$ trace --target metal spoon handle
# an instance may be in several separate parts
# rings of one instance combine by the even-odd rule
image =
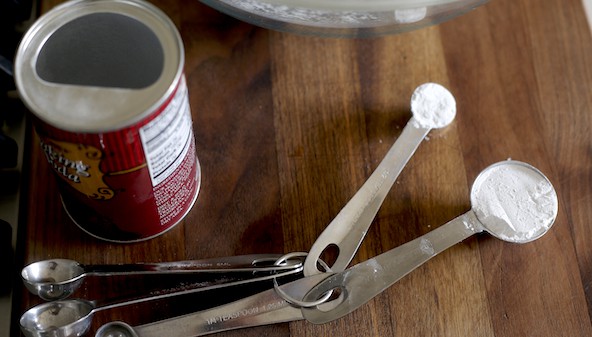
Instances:
[[[322,282],[307,295],[304,300],[314,300],[329,290],[340,288],[342,292],[341,297],[335,301],[341,301],[336,304],[329,303],[325,304],[329,309],[318,308],[303,308],[303,315],[310,322],[320,324],[334,320],[350,313],[418,267],[436,255],[467,238],[484,230],[472,210],[420,237],[362,263],[358,264],[343,272],[335,274]]]
[[[161,337],[171,333],[171,331],[175,331],[175,336],[181,337],[197,336],[233,329],[240,327],[248,327],[289,321],[302,319],[301,311],[291,306],[276,294],[275,290],[271,289],[254,296],[249,297],[244,300],[238,301],[228,305],[163,322],[158,322],[148,326],[142,326],[135,328],[136,333],[142,337]]]
[[[297,274],[302,271],[302,267],[294,269],[279,271],[269,271],[257,273],[247,272],[217,273],[213,274],[214,278],[209,280],[202,280],[187,284],[182,288],[176,287],[169,289],[160,289],[156,292],[145,294],[130,298],[124,297],[124,298],[96,300],[92,302],[95,307],[94,312],[111,309],[118,307],[133,305],[150,301],[162,300],[168,298],[204,292],[227,287],[232,287],[252,283],[275,279]]]
[[[81,265],[86,275],[102,275],[104,276],[149,273],[167,273],[226,272],[273,271],[294,269],[302,261],[294,260],[285,261],[286,263],[278,266],[273,263],[283,256],[279,254],[253,254],[209,259],[154,263],[120,264],[94,265]]]
[[[173,335],[179,337],[201,336],[228,330],[299,320],[303,319],[301,310],[288,304],[273,288],[252,296],[224,305],[215,308],[132,328],[125,324],[114,322],[106,324],[97,331],[96,337],[107,337],[113,329],[120,333],[119,336],[158,337]],[[331,274],[322,274],[297,280],[280,287],[296,298],[302,298],[310,288]]]
[[[364,184],[321,234],[313,245],[305,262],[304,271],[305,276],[316,274],[320,272],[317,268],[317,263],[322,253],[333,244],[339,248],[339,254],[335,262],[331,267],[331,271],[341,271],[345,270],[353,258],[386,196],[402,170],[430,130],[429,128],[419,127],[412,117],[397,139],[376,169]]]

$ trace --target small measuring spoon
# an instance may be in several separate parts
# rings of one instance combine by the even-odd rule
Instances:
[[[220,280],[212,282],[205,286],[179,291],[175,289],[171,292],[166,291],[158,294],[129,300],[104,303],[97,301],[90,301],[82,299],[58,300],[41,304],[30,309],[23,314],[20,319],[21,330],[26,337],[61,337],[80,336],[86,333],[91,325],[93,315],[100,311],[141,303],[154,300],[158,300],[205,291],[273,279],[296,274],[302,271],[302,267],[298,268],[269,273],[263,276],[256,277],[240,278],[238,273],[224,274],[220,273]]]
[[[442,128],[448,125],[454,120],[456,113],[456,103],[452,94],[443,86],[433,83],[427,83],[416,88],[411,99],[411,108],[413,116],[379,165],[365,183],[315,241],[304,264],[304,275],[307,276],[326,271],[319,269],[319,260],[324,251],[333,245],[339,249],[337,257],[330,270],[337,272],[345,270],[355,255],[381,205],[389,191],[404,167],[431,129]]]
[[[339,289],[341,293],[338,299],[313,308],[303,308],[303,315],[308,321],[319,324],[328,322],[341,317],[353,311],[418,267],[439,253],[477,233],[485,231],[502,240],[515,243],[525,243],[540,238],[550,229],[556,218],[558,210],[557,194],[549,181],[540,171],[528,164],[516,161],[504,161],[486,168],[477,178],[471,190],[471,210],[438,228],[416,239],[344,271],[330,276],[319,284],[305,297],[304,301],[317,299],[328,291]]]
[[[66,298],[80,287],[85,277],[90,276],[103,276],[149,274],[189,273],[246,272],[277,271],[288,270],[299,268],[302,262],[298,260],[289,260],[282,265],[277,266],[273,264],[282,256],[278,254],[255,254],[211,259],[157,263],[100,265],[84,265],[76,261],[65,259],[54,259],[35,262],[22,269],[21,276],[24,284],[29,291],[45,300],[51,301]]]

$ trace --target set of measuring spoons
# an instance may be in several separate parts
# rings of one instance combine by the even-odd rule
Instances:
[[[93,315],[100,311],[178,296],[187,295],[226,287],[230,287],[285,277],[301,273],[303,266],[303,258],[297,256],[277,262],[283,256],[276,254],[257,254],[210,259],[172,262],[105,265],[84,265],[76,261],[64,259],[55,259],[36,262],[25,267],[20,274],[26,287],[30,292],[49,302],[33,307],[22,316],[20,321],[23,332],[29,336],[44,336],[51,330],[53,336],[79,336],[86,332],[91,325]],[[133,297],[113,300],[109,299],[96,300],[78,299],[65,299],[80,288],[87,277],[133,276],[146,277],[168,275],[190,275],[193,283],[180,287],[176,287],[171,290],[162,289],[156,294],[141,294]]]
[[[133,327],[123,322],[113,322],[103,325],[96,333],[95,337],[131,337],[168,336],[183,337],[200,336],[228,330],[305,319],[316,324],[327,323],[350,313],[439,253],[477,233],[487,232],[499,239],[514,243],[526,243],[539,238],[549,230],[554,222],[558,211],[557,195],[551,183],[539,170],[523,162],[508,160],[488,166],[476,179],[471,189],[471,209],[453,220],[422,236],[373,258],[348,268],[386,196],[402,170],[430,130],[447,126],[455,118],[456,108],[453,96],[442,86],[429,82],[417,88],[412,97],[413,116],[375,171],[318,238],[309,252],[268,257],[274,260],[267,276],[275,281],[273,288],[228,304],[182,316]],[[32,308],[20,318],[21,329],[26,336],[80,336],[87,332],[93,312],[147,300],[141,299],[111,305],[99,306],[92,302],[73,300],[57,300]],[[29,290],[45,299],[58,299],[64,294],[70,294],[85,275],[97,273],[99,268],[86,267],[63,260],[54,260],[57,266],[43,262],[26,267],[23,271],[23,279]],[[338,247],[338,256],[332,265],[328,266],[319,258],[331,246]],[[277,280],[282,274],[302,272],[304,276],[281,286]],[[169,271],[176,269],[174,264],[152,268]],[[123,265],[119,271],[131,267]],[[229,267],[219,272],[229,272]],[[274,270],[281,265],[284,269]],[[303,265],[301,258],[306,255]]]

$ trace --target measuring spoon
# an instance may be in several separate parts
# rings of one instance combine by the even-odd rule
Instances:
[[[76,261],[65,259],[54,259],[35,262],[22,269],[21,276],[24,284],[29,291],[45,300],[51,301],[66,298],[80,287],[85,277],[90,276],[102,276],[152,274],[187,273],[245,272],[278,271],[295,269],[300,267],[302,262],[298,260],[289,260],[278,266],[273,264],[282,256],[278,254],[255,254],[211,259],[157,263],[119,264],[109,265],[84,265]]]
[[[319,324],[328,322],[341,317],[353,311],[418,267],[439,253],[477,233],[485,231],[502,240],[515,243],[526,243],[539,238],[550,229],[556,218],[558,210],[557,194],[549,181],[540,171],[528,164],[516,161],[504,161],[486,168],[476,179],[471,190],[471,210],[438,228],[416,239],[344,271],[330,276],[319,284],[305,297],[304,301],[317,299],[328,291],[339,289],[341,293],[338,299],[313,308],[303,308],[303,315],[308,321]]]
[[[91,325],[93,315],[97,312],[154,300],[159,300],[171,297],[184,295],[216,289],[273,279],[295,274],[302,272],[302,267],[293,269],[276,272],[270,272],[266,275],[257,277],[239,278],[240,273],[225,274],[221,273],[219,280],[214,281],[205,286],[199,285],[195,288],[180,291],[176,289],[159,291],[159,294],[122,301],[103,303],[81,299],[59,300],[45,303],[35,306],[24,313],[20,319],[21,330],[26,337],[61,337],[80,336],[87,332]]]
[[[413,116],[404,128],[402,132],[379,165],[365,183],[315,241],[304,264],[304,275],[307,276],[326,271],[319,269],[319,260],[324,251],[334,245],[338,248],[338,255],[330,270],[338,272],[345,270],[355,255],[381,205],[389,191],[404,167],[431,129],[442,128],[450,124],[456,115],[456,104],[453,95],[443,86],[433,83],[427,83],[416,88],[411,99],[411,108]]]

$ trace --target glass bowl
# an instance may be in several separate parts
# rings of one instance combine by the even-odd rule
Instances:
[[[239,19],[261,27],[286,32],[327,37],[369,37],[406,32],[445,21],[467,12],[489,1],[487,0],[199,0],[220,11]]]

